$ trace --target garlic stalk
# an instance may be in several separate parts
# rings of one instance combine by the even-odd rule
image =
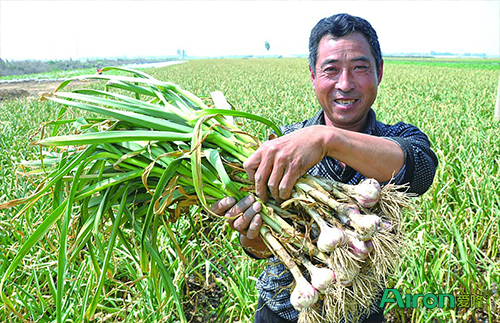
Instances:
[[[320,185],[323,188],[337,196],[339,195],[338,191],[345,193],[348,196],[356,200],[362,207],[369,208],[373,207],[374,205],[378,203],[381,197],[382,190],[379,182],[373,178],[369,178],[362,180],[358,185],[352,185],[326,179],[313,177],[312,176],[308,178],[310,178]]]
[[[356,229],[360,236],[360,239],[365,240],[370,239],[372,235],[376,233],[380,224],[380,217],[372,214],[361,214],[358,207],[353,204],[342,203],[331,197],[329,193],[313,180],[309,179],[299,179],[296,184],[296,188],[304,191],[316,200],[327,205],[333,209],[337,214],[342,223],[349,225]]]
[[[268,227],[264,226],[261,226],[260,233],[270,248],[285,265],[293,275],[296,285],[291,294],[290,301],[294,308],[299,311],[310,307],[317,302],[319,295],[318,291],[305,279],[296,263],[281,244],[271,233]]]
[[[268,209],[267,216],[263,217],[263,221],[271,228],[276,232],[277,232],[288,241],[288,245],[298,248],[311,255],[315,257],[325,265],[329,265],[329,259],[327,255],[319,250],[309,239],[305,239],[303,235],[302,235],[297,231],[280,216],[278,216],[273,212],[280,213],[282,210],[277,206],[271,203],[267,204]],[[292,216],[297,217],[296,214]]]

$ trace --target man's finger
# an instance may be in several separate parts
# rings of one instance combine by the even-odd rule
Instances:
[[[242,199],[232,207],[228,210],[227,209],[226,213],[223,215],[228,218],[233,218],[237,216],[242,215],[255,201],[255,197],[252,195],[248,195],[248,196]],[[232,219],[233,222],[236,219]]]
[[[232,197],[227,197],[217,201],[212,205],[211,210],[212,211],[217,214],[222,215],[228,210],[236,203],[236,199]]]
[[[247,235],[248,230],[251,223],[253,219],[262,209],[262,207],[260,203],[253,203],[240,217],[233,222],[233,225],[235,230]]]
[[[256,214],[253,218],[248,228],[246,236],[250,239],[254,239],[258,237],[262,223],[262,219],[260,214]]]
[[[254,182],[255,180],[255,174],[260,164],[260,154],[256,152],[257,153],[252,154],[243,164],[244,169],[247,174],[250,181]]]
[[[280,188],[282,180],[282,176],[283,177],[285,173],[285,169],[283,166],[277,165],[277,163],[276,162],[269,177],[268,183],[267,185],[271,194],[271,195],[277,202],[281,202],[280,199]]]
[[[267,191],[268,189],[268,181],[272,171],[273,171],[273,160],[268,159],[262,160],[254,176],[255,188],[256,195],[264,201],[267,201],[268,197]]]
[[[286,172],[284,174],[279,185],[279,193],[278,198],[282,200],[286,200],[286,199],[290,198],[293,188],[295,184],[301,175],[297,172],[293,172],[293,170],[289,168],[288,168]]]

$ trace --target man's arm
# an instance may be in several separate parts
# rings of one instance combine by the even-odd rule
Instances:
[[[381,182],[385,182],[389,180],[399,172],[405,163],[405,154],[399,144],[394,141],[361,133],[349,131],[333,127],[317,125],[301,129],[279,138],[264,143],[244,164],[245,169],[250,179],[254,181],[257,195],[264,200],[268,199],[267,188],[276,200],[284,200],[290,197],[295,182],[311,168],[318,163],[326,156],[334,158],[356,170],[364,176],[374,178]]]
[[[276,139],[264,143],[259,150],[246,161],[245,166],[250,178],[255,179],[257,192],[267,198],[267,186],[274,196],[283,196],[283,200],[288,196],[279,189],[287,189],[286,183],[291,183],[289,195],[297,179],[315,165],[325,156],[330,156],[348,165],[366,177],[372,177],[383,183],[388,181],[397,175],[398,184],[410,183],[409,192],[423,194],[432,183],[438,161],[436,156],[430,147],[430,143],[426,135],[414,126],[401,123],[397,125],[383,137],[379,137],[323,126],[313,126],[301,129]],[[218,213],[231,217],[242,214],[237,220],[229,220],[229,225],[240,233],[240,242],[245,249],[259,258],[268,257],[271,253],[258,235],[262,221],[259,214],[261,205],[250,196],[236,204],[234,199],[227,201],[222,200],[214,205]]]
[[[413,193],[420,195],[426,192],[432,185],[438,163],[438,158],[431,148],[431,144],[426,134],[416,127],[412,125],[400,122],[392,127],[393,131],[389,135],[388,139],[398,143],[403,150],[405,155],[405,161],[404,172],[398,176],[396,184],[409,184],[408,193]]]

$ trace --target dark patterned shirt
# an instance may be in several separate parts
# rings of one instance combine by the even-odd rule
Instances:
[[[404,152],[405,162],[403,167],[391,182],[398,184],[409,183],[409,192],[420,195],[427,191],[433,180],[438,161],[436,156],[430,147],[430,143],[427,136],[415,126],[400,122],[394,125],[384,124],[376,120],[375,112],[371,109],[368,115],[367,123],[363,133],[379,137],[383,137],[398,143]],[[272,257],[265,271],[261,274],[257,283],[257,288],[262,299],[270,309],[281,317],[293,322],[297,321],[298,313],[293,307],[290,302],[291,285],[294,280],[292,275],[277,258]],[[343,167],[337,160],[326,156],[322,161],[307,172],[312,175],[316,175],[350,184],[357,184],[366,177],[348,166]],[[283,135],[308,126],[319,125],[325,125],[324,112],[320,110],[312,119],[282,127]],[[378,311],[378,304],[374,304],[371,309],[373,314]],[[366,318],[362,316],[361,320]]]

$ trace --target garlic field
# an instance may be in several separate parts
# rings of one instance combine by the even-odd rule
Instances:
[[[141,238],[143,227],[124,220],[115,226],[115,214],[102,214],[98,225],[83,230],[87,224],[85,215],[76,202],[66,224],[60,216],[50,227],[43,228],[46,220],[72,190],[70,179],[39,197],[31,209],[25,212],[22,205],[0,209],[0,278],[2,282],[0,313],[1,322],[231,322],[252,322],[257,303],[256,279],[265,266],[265,261],[255,261],[244,254],[239,246],[237,235],[221,220],[210,218],[194,206],[189,211],[191,215],[173,223],[161,215],[152,219],[152,241],[147,248],[149,264],[141,263]],[[413,200],[413,206],[405,212],[405,231],[410,244],[398,272],[391,278],[389,287],[410,295],[449,294],[461,297],[475,295],[478,302],[464,306],[427,308],[420,305],[400,309],[395,302],[386,307],[387,322],[500,322],[500,241],[500,123],[493,118],[500,68],[500,60],[452,60],[387,58],[384,64],[384,74],[374,109],[380,121],[391,124],[400,121],[414,124],[427,134],[439,159],[439,164],[433,185],[426,194]],[[313,116],[319,108],[311,83],[306,58],[270,59],[230,59],[196,60],[146,71],[155,78],[177,84],[202,98],[209,98],[212,91],[222,91],[230,104],[236,109],[262,115],[279,125],[293,123]],[[53,102],[25,98],[0,101],[0,204],[27,196],[35,191],[41,177],[36,174],[27,175],[23,161],[37,159],[41,148],[30,144],[54,130],[46,122],[59,119],[60,106]],[[258,122],[238,118],[237,122],[246,131],[263,140],[271,130]],[[68,109],[63,116],[76,122],[80,116],[95,117],[89,113]],[[9,267],[19,254],[24,254],[18,266],[9,272]],[[88,87],[97,88],[98,82],[89,82]],[[68,244],[62,253],[61,243]],[[58,203],[50,198],[58,195]],[[64,285],[58,279],[63,275]]]

